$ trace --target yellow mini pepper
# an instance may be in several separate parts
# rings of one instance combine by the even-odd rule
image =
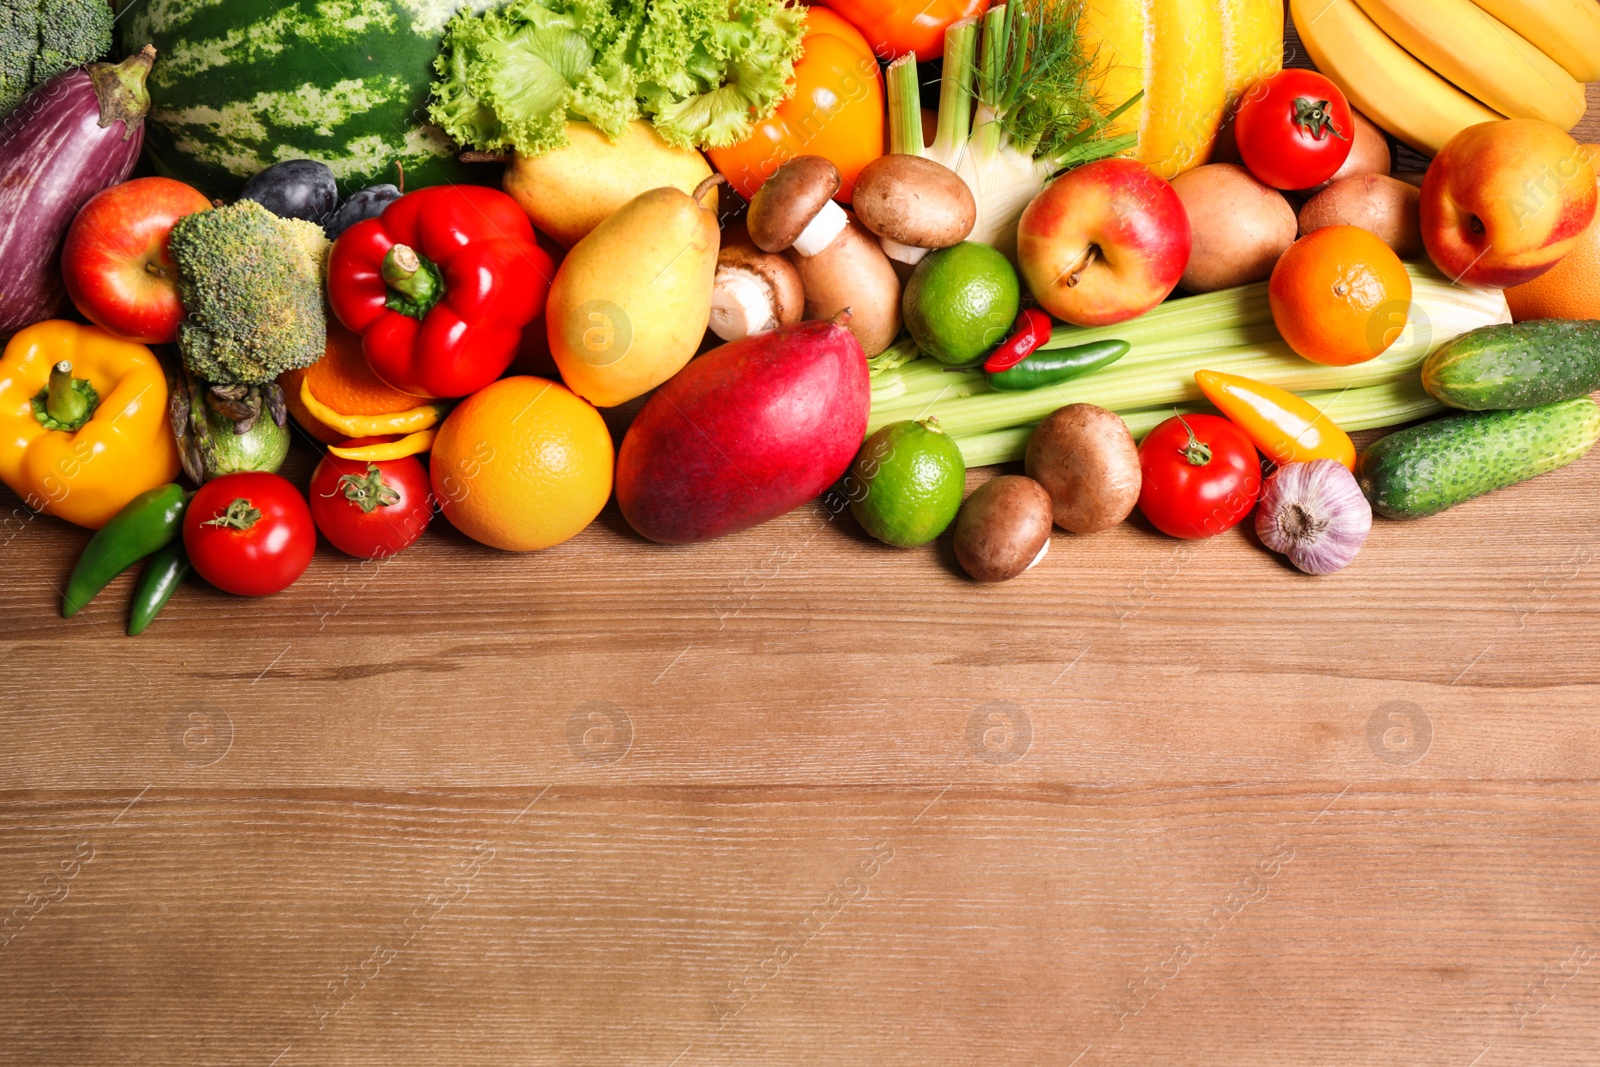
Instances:
[[[1350,437],[1328,417],[1306,400],[1284,389],[1241,376],[1210,370],[1199,370],[1193,375],[1204,396],[1241,430],[1261,452],[1276,463],[1307,462],[1323,458],[1332,459],[1353,470],[1358,455]]]
[[[99,529],[136,495],[174,480],[179,470],[179,457],[168,423],[168,386],[162,366],[148,347],[117,338],[100,328],[52,319],[26,328],[13,336],[0,359],[0,479],[32,507],[81,526]]]

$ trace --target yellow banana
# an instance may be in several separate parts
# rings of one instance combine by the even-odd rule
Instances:
[[[1600,5],[1593,0],[1476,0],[1477,5],[1532,43],[1580,82],[1600,81]]]
[[[1435,155],[1454,134],[1471,125],[1504,117],[1456,88],[1408,53],[1378,28],[1353,0],[1290,0],[1291,14],[1301,39],[1317,68],[1342,88],[1353,106],[1393,135],[1426,155]]]
[[[1554,61],[1471,0],[1357,0],[1364,12],[1394,41],[1452,83],[1490,107],[1510,117],[1542,120],[1569,131],[1583,115],[1586,107],[1584,87]]]

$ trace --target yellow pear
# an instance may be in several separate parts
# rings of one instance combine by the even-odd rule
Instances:
[[[514,155],[504,171],[503,187],[529,215],[536,227],[569,249],[609,215],[641,193],[667,185],[688,193],[713,172],[699,151],[669,146],[649,123],[635,119],[616,143],[587,122],[567,122],[568,146],[531,157]]]
[[[546,318],[550,351],[568,387],[599,407],[616,406],[641,395],[675,375],[695,354],[708,326],[720,239],[715,193],[718,176],[705,179],[691,194],[669,186],[641,193],[610,215],[572,248],[558,269],[548,295]]]

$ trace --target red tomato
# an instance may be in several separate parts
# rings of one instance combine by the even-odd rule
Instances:
[[[339,550],[359,558],[380,559],[396,554],[415,542],[430,523],[434,509],[428,474],[415,456],[375,462],[344,459],[328,454],[319,462],[310,482],[310,510],[319,531]],[[383,439],[373,438],[345,442],[350,446],[369,444]]]
[[[1234,123],[1240,157],[1247,168],[1262,182],[1279,189],[1295,190],[1308,188],[1330,179],[1348,157],[1356,131],[1347,97],[1331,80],[1311,70],[1288,69],[1254,84],[1245,94]]]
[[[227,592],[245,596],[265,596],[285,589],[304,573],[315,551],[316,531],[306,500],[289,481],[273,473],[247,472],[221,476],[203,485],[192,499],[183,519],[184,546],[195,570],[210,583]]]
[[[62,274],[68,294],[79,311],[92,322],[121,337],[147,344],[174,343],[184,312],[177,292],[177,269],[167,249],[172,225],[182,216],[209,209],[211,203],[194,188],[166,177],[144,177],[109,187],[91,198],[76,215],[66,235],[62,253]]]
[[[1259,458],[1253,444],[1232,422],[1218,416],[1199,414],[1170,418],[1151,431],[1138,448],[1143,478],[1138,507],[1161,532],[1184,539],[1203,539],[1226,531],[1247,516],[1256,504],[1261,487]]]

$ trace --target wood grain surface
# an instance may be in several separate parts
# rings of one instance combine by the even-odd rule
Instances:
[[[438,527],[415,550],[378,567],[324,551],[289,592],[255,604],[189,585],[144,636],[123,637],[126,578],[71,621],[57,617],[58,592],[87,534],[3,500],[0,597],[0,1064],[625,1064],[658,1067],[729,1064],[1399,1064],[1453,1067],[1600,1063],[1600,649],[1600,458],[1572,468],[1419,523],[1379,522],[1356,566],[1327,580],[1297,575],[1242,532],[1179,545],[1137,523],[1085,540],[1058,533],[1048,562],[1019,582],[981,589],[959,577],[947,547],[900,553],[875,544],[820,502],[751,533],[688,549],[643,544],[611,510],[575,541],[532,557],[497,554]],[[303,480],[315,455],[299,447],[290,472]]]

